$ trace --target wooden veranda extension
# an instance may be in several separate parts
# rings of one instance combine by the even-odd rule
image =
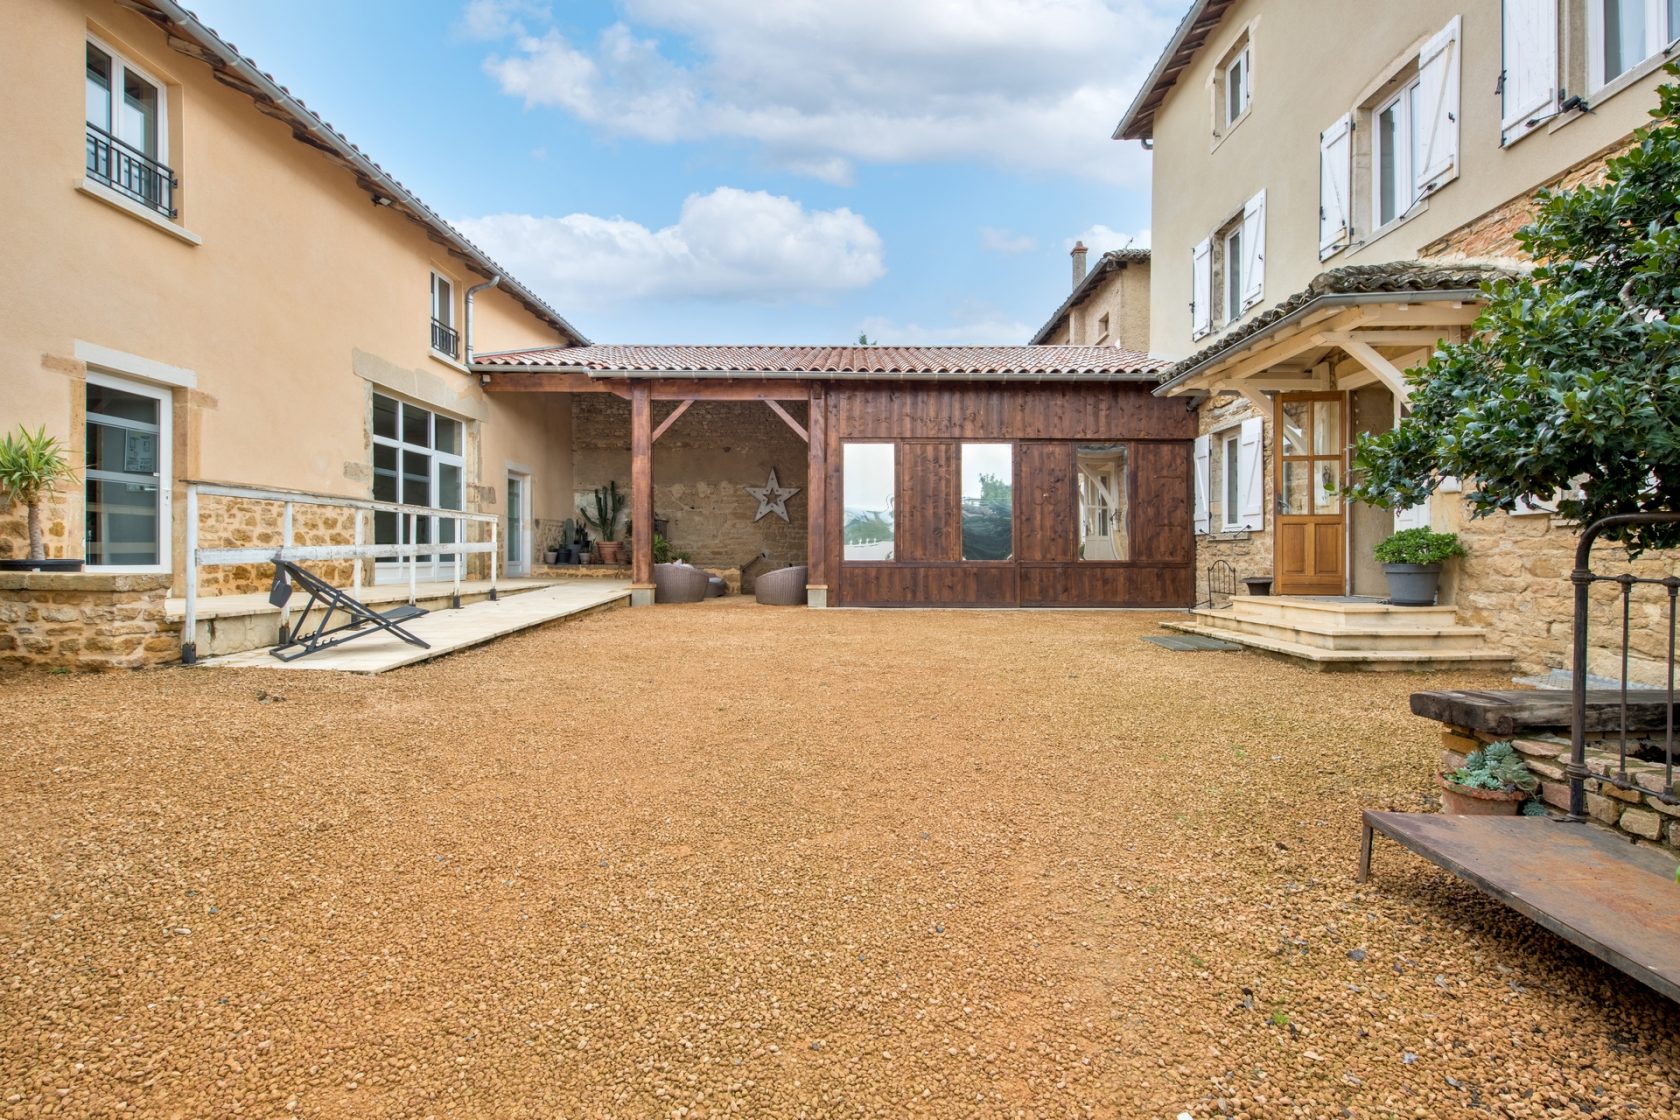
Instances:
[[[696,402],[761,401],[807,445],[807,601],[814,606],[1188,606],[1194,594],[1191,455],[1195,419],[1181,404],[1152,396],[1159,362],[1115,347],[635,347],[589,346],[483,355],[473,365],[489,392],[611,393],[630,401],[630,519],[637,527],[654,523],[654,445]],[[976,443],[1007,445],[1011,472],[1010,553],[1004,558],[966,559],[961,523],[962,447]],[[844,448],[858,442],[893,446],[895,529],[884,556],[862,559],[845,555]],[[1111,447],[1125,465],[1124,480],[1113,488],[1125,524],[1125,556],[1082,558],[1077,457],[1081,446]],[[653,602],[653,542],[649,533],[632,536],[632,594],[636,604]],[[677,402],[656,424],[658,403]],[[804,423],[789,409],[793,401],[804,406]]]

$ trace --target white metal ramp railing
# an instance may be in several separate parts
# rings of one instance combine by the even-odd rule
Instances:
[[[451,556],[452,600],[458,606],[466,555],[489,555],[489,598],[497,599],[499,556],[499,515],[275,488],[262,488],[190,480],[186,485],[186,528],[185,603],[181,655],[183,665],[197,663],[196,632],[201,568],[243,564],[271,564],[280,559],[291,561],[353,560],[352,594],[360,598],[365,582],[365,561],[385,558],[406,559],[409,603],[416,601],[420,557]],[[207,548],[199,547],[199,506],[201,496],[243,499],[281,505],[280,544]],[[298,506],[322,506],[352,511],[352,543],[348,545],[297,545],[294,541],[294,509]],[[406,520],[407,543],[384,544],[370,543],[367,520],[377,513],[391,513]],[[454,523],[455,541],[418,541],[420,518],[433,519],[433,524]],[[466,528],[473,523],[489,525],[489,541],[468,542]],[[290,607],[281,606],[280,633],[289,628]]]

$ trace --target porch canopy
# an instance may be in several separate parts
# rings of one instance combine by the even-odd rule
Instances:
[[[813,603],[826,602],[828,568],[839,564],[838,552],[831,556],[829,531],[838,499],[839,463],[830,463],[830,449],[844,433],[829,431],[828,393],[835,393],[891,418],[908,418],[920,435],[935,438],[1024,438],[1079,437],[1090,415],[1122,416],[1121,425],[1143,429],[1178,410],[1151,397],[1165,363],[1118,347],[1034,346],[943,346],[584,345],[476,355],[472,368],[489,392],[611,393],[630,401],[631,520],[637,527],[654,523],[652,446],[695,401],[761,401],[807,444],[808,570]],[[641,602],[651,601],[653,534],[635,533],[632,540],[632,582]],[[653,401],[680,402],[654,426]],[[791,401],[808,403],[804,424],[782,404]],[[883,435],[895,430],[890,418],[880,429]],[[1092,403],[1105,392],[1115,402]]]
[[[1167,370],[1156,392],[1163,396],[1241,394],[1264,416],[1272,411],[1265,393],[1347,391],[1378,383],[1387,388],[1402,408],[1410,401],[1405,371],[1424,362],[1440,342],[1459,341],[1480,310],[1483,284],[1512,276],[1511,269],[1489,264],[1405,261],[1340,267],[1320,274],[1304,289]]]

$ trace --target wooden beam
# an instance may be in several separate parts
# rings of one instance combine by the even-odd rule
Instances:
[[[1340,331],[1321,332],[1325,341],[1339,345],[1346,340],[1355,339],[1376,346],[1432,346],[1447,333],[1447,329],[1436,330],[1426,328],[1414,330],[1377,330],[1344,332]]]
[[[592,378],[585,374],[511,370],[505,371],[480,371],[481,379],[488,378],[484,386],[485,392],[621,393],[626,392],[623,385]]]
[[[804,441],[809,442],[810,438],[805,427],[801,426],[775,399],[765,398],[764,402],[768,407],[772,411]]]
[[[651,437],[651,442],[656,443],[660,438],[688,409],[694,402],[692,398],[681,401],[677,406],[653,431]]]
[[[818,385],[811,393],[808,418],[807,527],[808,600],[810,589],[819,589],[826,594],[827,525],[826,396]]]
[[[651,404],[650,386],[645,382],[636,382],[631,389],[631,517],[634,533],[632,540],[632,590],[651,588],[653,583],[653,539],[654,535]]]
[[[656,400],[686,399],[732,401],[775,400],[807,400],[813,383],[809,381],[791,379],[769,380],[688,379],[658,379],[653,384],[652,397]]]
[[[1341,348],[1376,376],[1393,394],[1400,405],[1409,405],[1409,390],[1403,372],[1366,342],[1350,340],[1339,344]]]

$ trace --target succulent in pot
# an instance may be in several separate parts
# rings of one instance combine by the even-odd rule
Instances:
[[[1443,811],[1456,815],[1517,815],[1522,804],[1539,786],[1539,781],[1509,741],[1496,741],[1479,748],[1468,755],[1464,764],[1456,770],[1438,775],[1438,780],[1443,792]]]
[[[1436,532],[1425,527],[1399,530],[1375,546],[1374,556],[1383,566],[1388,582],[1391,604],[1401,606],[1434,606],[1437,597],[1441,568],[1447,560],[1466,555],[1456,534]]]

